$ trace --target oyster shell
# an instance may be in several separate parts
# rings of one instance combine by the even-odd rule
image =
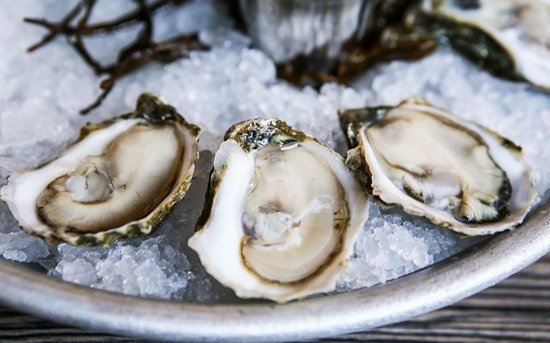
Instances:
[[[395,107],[381,107],[341,111],[340,118],[343,129],[347,132],[351,145],[356,147],[348,152],[347,164],[372,193],[386,204],[401,206],[407,213],[426,217],[434,223],[467,235],[479,235],[490,234],[508,229],[521,222],[529,209],[536,195],[531,179],[531,171],[523,159],[520,147],[486,128],[470,122],[462,121],[452,115],[421,100],[410,99]]]
[[[453,48],[499,77],[513,79],[524,79],[546,90],[550,90],[550,1],[544,0],[423,0],[420,12],[416,17],[412,16],[417,25],[424,26],[437,35],[444,36]]]
[[[265,298],[280,302],[284,302],[319,292],[333,291],[338,275],[346,269],[347,258],[351,255],[356,238],[363,226],[368,214],[367,198],[360,185],[346,168],[343,159],[336,153],[301,131],[296,130],[279,120],[267,120],[253,119],[237,124],[230,128],[226,134],[225,140],[216,154],[204,213],[198,225],[198,231],[189,239],[189,246],[197,252],[202,263],[208,272],[224,285],[233,289],[240,298]]]
[[[7,185],[1,189],[1,197],[8,205],[12,213],[24,230],[31,234],[43,237],[51,241],[63,241],[73,244],[109,244],[118,237],[140,233],[148,233],[163,220],[175,203],[183,197],[189,187],[198,155],[198,127],[188,123],[171,106],[164,104],[157,98],[149,94],[144,94],[139,97],[135,111],[99,124],[88,124],[83,127],[77,140],[60,156],[36,169],[11,173]]]

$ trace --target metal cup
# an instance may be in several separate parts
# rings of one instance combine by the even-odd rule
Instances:
[[[239,6],[249,34],[252,38],[255,45],[264,51],[277,63],[284,63],[300,58],[305,58],[309,70],[326,70],[332,66],[347,43],[364,39],[373,29],[373,15],[376,4],[379,0],[239,0]]]

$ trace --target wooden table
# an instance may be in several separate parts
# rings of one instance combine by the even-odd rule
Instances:
[[[481,293],[447,308],[424,315],[406,322],[381,328],[367,332],[346,335],[319,341],[322,342],[360,342],[364,341],[375,342],[466,342],[470,343],[485,342],[550,342],[550,254],[520,273]],[[0,342],[146,342],[146,341],[108,335],[60,325],[33,316],[20,313],[0,306]]]

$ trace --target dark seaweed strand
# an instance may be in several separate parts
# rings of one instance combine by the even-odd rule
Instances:
[[[153,29],[152,17],[159,9],[169,5],[178,6],[189,0],[161,0],[148,4],[143,0],[133,0],[137,3],[138,8],[111,21],[94,24],[88,24],[88,20],[96,4],[96,0],[81,0],[58,22],[51,22],[41,18],[25,18],[24,22],[45,28],[48,32],[39,42],[29,47],[28,51],[31,52],[45,45],[57,36],[65,36],[67,41],[86,64],[98,75],[108,75],[100,84],[101,93],[91,104],[80,111],[81,114],[86,114],[101,105],[104,100],[112,90],[119,79],[130,73],[139,69],[152,62],[169,63],[178,59],[188,57],[191,51],[206,50],[207,46],[199,42],[197,33],[180,35],[165,41],[159,42],[153,41]],[[108,33],[130,26],[139,24],[143,26],[136,39],[126,46],[120,48],[116,63],[104,65],[93,57],[84,44],[82,37]]]
[[[135,0],[138,5],[138,10],[136,14],[136,18],[143,23],[143,27],[133,42],[124,47],[119,51],[116,64],[103,67],[99,63],[95,61],[85,47],[82,41],[82,34],[87,22],[87,14],[91,13],[93,3],[86,9],[87,11],[84,16],[85,20],[81,20],[78,26],[78,30],[75,36],[77,38],[72,45],[79,53],[86,63],[94,69],[97,75],[104,73],[109,75],[106,79],[102,80],[100,84],[102,91],[95,101],[80,111],[81,114],[86,114],[100,105],[112,90],[118,76],[122,75],[121,70],[127,59],[131,58],[133,53],[147,48],[151,41],[153,31],[151,13],[147,11],[145,0]]]
[[[71,30],[70,27],[71,22],[79,15],[82,8],[82,3],[77,3],[61,20],[60,22],[55,24],[47,22],[43,19],[31,18],[24,18],[24,22],[31,24],[39,25],[44,27],[50,31],[38,42],[30,46],[26,51],[31,52],[38,49],[48,43],[52,40],[61,32]]]
[[[96,3],[96,0],[83,0],[83,5],[84,11],[77,23],[77,30],[75,35],[71,37],[67,37],[67,41],[71,44],[73,48],[79,55],[94,71],[97,76],[104,72],[108,72],[109,67],[104,67],[97,61],[93,57],[88,51],[85,46],[83,40],[82,36],[81,31],[86,25],[91,15],[93,9]]]
[[[78,29],[71,25],[71,21],[79,14],[82,9],[82,2],[78,2],[72,10],[58,23],[49,21],[43,18],[33,18],[25,17],[24,22],[42,27],[50,31],[45,37],[52,35],[56,36],[59,35],[75,35]],[[80,31],[80,35],[87,36],[101,33],[103,34],[112,32],[139,23],[138,15],[139,9],[138,10],[127,13],[111,21],[106,21],[88,25],[84,30]],[[150,13],[154,13],[164,6],[173,4],[177,5],[182,0],[160,0],[147,5],[147,9]]]

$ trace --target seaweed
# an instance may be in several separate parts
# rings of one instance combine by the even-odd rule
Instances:
[[[68,43],[85,63],[98,75],[106,76],[100,83],[101,92],[94,102],[81,110],[80,114],[86,114],[98,107],[110,93],[119,79],[153,62],[169,63],[179,59],[188,57],[191,51],[207,50],[207,46],[200,42],[196,33],[179,35],[168,40],[157,42],[153,39],[153,17],[158,10],[170,6],[180,6],[188,0],[158,0],[148,3],[144,0],[134,0],[137,8],[113,20],[90,24],[89,19],[92,12],[97,3],[97,0],[80,0],[57,22],[47,20],[43,18],[23,18],[26,23],[40,26],[48,31],[42,39],[28,48],[28,52],[32,52],[46,45],[58,36],[64,36]],[[135,39],[118,50],[116,61],[106,65],[92,56],[84,43],[84,38],[101,34],[107,34],[136,25],[142,25]]]
[[[154,24],[153,17],[161,9],[178,7],[189,0],[133,0],[136,4],[136,8],[112,20],[89,24],[89,18],[98,0],[79,0],[59,21],[55,22],[40,18],[24,18],[25,22],[42,27],[48,31],[39,41],[29,47],[27,51],[32,52],[46,45],[58,36],[63,36],[78,55],[97,75],[106,75],[99,85],[101,92],[94,102],[81,110],[80,114],[86,114],[100,105],[121,78],[153,62],[168,63],[188,56],[193,51],[208,50],[207,46],[200,42],[196,33],[180,35],[168,40],[157,42],[153,39]],[[441,43],[441,37],[451,36],[462,38],[455,30],[451,30],[440,22],[430,21],[411,26],[405,20],[411,9],[418,9],[417,1],[398,0],[377,3],[375,12],[372,32],[364,37],[351,37],[340,55],[333,61],[316,61],[314,53],[297,57],[290,61],[277,65],[278,77],[299,86],[309,85],[319,89],[324,83],[331,82],[348,84],[365,71],[377,64],[398,59],[413,60],[421,58],[430,53]],[[115,63],[105,64],[95,59],[83,42],[86,37],[109,34],[138,24],[142,27],[135,39],[127,45],[120,47]],[[228,13],[234,21],[236,29],[242,31],[247,29],[236,0],[226,2]],[[461,49],[472,55],[476,52],[473,47]],[[318,54],[323,55],[325,47],[318,47]],[[461,44],[461,39],[452,39],[456,46]],[[490,65],[494,58],[483,64]]]

